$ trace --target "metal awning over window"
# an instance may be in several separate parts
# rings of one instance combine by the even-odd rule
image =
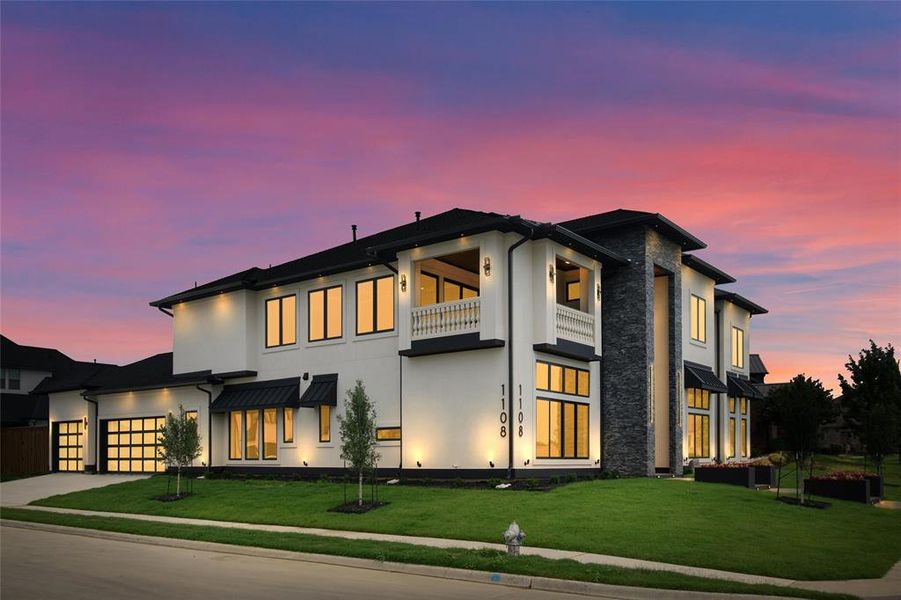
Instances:
[[[310,385],[304,393],[300,400],[299,407],[317,407],[322,405],[337,406],[337,374],[324,374],[322,375],[314,375]]]
[[[754,384],[747,380],[727,373],[728,395],[734,397],[743,397],[753,399],[760,399],[762,397]]]
[[[212,413],[221,413],[236,410],[279,407],[297,407],[299,400],[299,387],[300,377],[247,383],[226,386],[213,403],[211,409]]]
[[[711,368],[700,364],[687,361],[684,361],[684,384],[686,388],[694,388],[706,390],[713,393],[723,393],[727,392],[727,387],[713,372]]]

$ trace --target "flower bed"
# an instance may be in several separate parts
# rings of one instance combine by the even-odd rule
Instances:
[[[806,493],[833,498],[868,503],[881,496],[883,487],[882,478],[873,474],[861,472],[840,471],[805,479],[804,484]]]
[[[755,468],[748,463],[726,463],[722,464],[718,464],[699,466],[694,469],[694,478],[696,482],[715,483],[721,483],[753,488],[755,483]]]

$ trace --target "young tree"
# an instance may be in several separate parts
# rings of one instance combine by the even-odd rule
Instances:
[[[785,430],[785,449],[796,466],[796,490],[801,488],[801,476],[808,462],[811,473],[813,468],[813,457],[817,447],[820,427],[834,417],[831,393],[823,387],[821,382],[800,374],[793,378],[788,384],[772,391],[770,396],[773,406]]]
[[[178,417],[169,413],[164,426],[160,430],[160,436],[158,452],[160,458],[169,466],[175,466],[177,470],[176,496],[180,497],[180,481],[182,469],[190,465],[202,452],[197,424],[194,418],[188,417],[182,406],[180,404]]]
[[[351,470],[358,476],[358,505],[363,506],[363,481],[364,473],[374,468],[380,456],[375,449],[375,425],[376,415],[372,402],[366,393],[362,380],[357,380],[354,388],[347,391],[345,402],[345,414],[338,416],[340,433],[342,442],[341,449],[341,458],[349,463]]]
[[[883,349],[870,339],[870,346],[860,351],[857,360],[850,356],[845,366],[850,376],[848,380],[841,373],[838,377],[842,391],[842,409],[846,420],[862,441],[867,455],[875,460],[877,473],[882,474],[882,467],[885,456],[897,450],[901,441],[901,371],[891,343]]]

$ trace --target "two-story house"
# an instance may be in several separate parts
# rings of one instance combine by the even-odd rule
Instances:
[[[680,472],[685,461],[683,424],[683,252],[705,247],[701,241],[658,214],[617,211],[560,224],[540,223],[516,216],[456,209],[357,239],[355,226],[349,243],[269,268],[252,268],[150,303],[172,319],[174,351],[60,386],[51,395],[52,442],[57,469],[74,448],[82,448],[84,469],[106,472],[162,470],[156,459],[156,430],[166,415],[182,406],[198,419],[204,451],[198,462],[216,469],[316,474],[341,470],[337,420],[345,393],[361,379],[376,407],[381,471],[426,476],[540,476],[553,473],[609,468],[628,474],[652,474],[660,470]],[[705,323],[713,345],[715,325],[706,321],[720,301],[705,287]],[[698,362],[720,374],[720,387],[726,386],[726,369],[706,353]]]

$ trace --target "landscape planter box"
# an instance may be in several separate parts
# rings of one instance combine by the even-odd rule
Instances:
[[[771,466],[754,466],[754,483],[757,485],[765,485],[772,487],[775,483],[775,469]]]
[[[804,479],[804,492],[810,494],[837,499],[867,503],[871,502],[870,479],[852,480],[836,480],[814,479]]]
[[[699,466],[694,469],[694,478],[696,482],[715,483],[721,483],[734,485],[738,485],[749,488],[753,488],[755,483],[755,478],[754,467],[718,468],[720,467],[705,467]]]

